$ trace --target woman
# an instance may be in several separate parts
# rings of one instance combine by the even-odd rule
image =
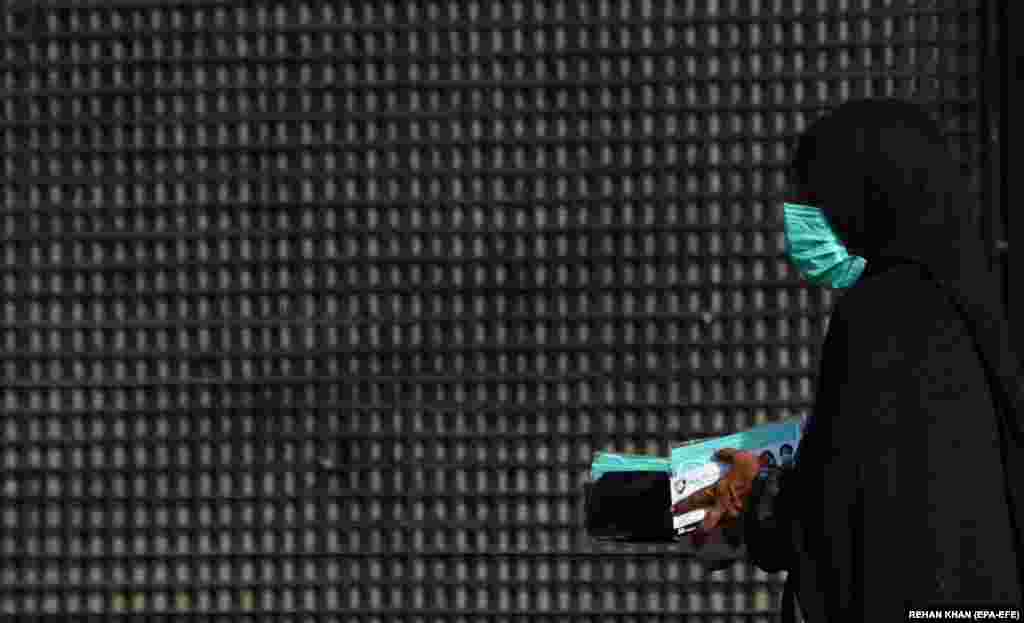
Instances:
[[[1019,363],[1007,348],[1010,340],[966,184],[936,124],[919,106],[896,100],[862,100],[844,104],[811,125],[799,139],[790,168],[794,192],[784,207],[787,253],[791,262],[811,283],[844,291],[833,309],[821,356],[815,404],[793,468],[759,470],[757,455],[728,448],[718,455],[734,469],[698,503],[709,508],[699,538],[742,525],[752,562],[767,572],[789,570],[783,600],[783,620],[830,621],[903,621],[905,605],[975,600],[1021,603],[1024,553],[1021,529],[1024,522],[1024,441]]]

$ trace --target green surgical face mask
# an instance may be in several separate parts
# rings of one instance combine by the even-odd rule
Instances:
[[[784,224],[787,255],[795,267],[810,283],[835,289],[843,289],[851,287],[861,276],[866,266],[866,260],[862,257],[851,255],[837,237],[820,209],[800,204],[784,203]]]

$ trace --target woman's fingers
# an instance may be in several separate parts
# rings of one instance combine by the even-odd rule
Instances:
[[[718,496],[713,485],[700,490],[681,500],[675,503],[672,510],[674,514],[682,514],[694,510],[714,505]]]
[[[721,505],[728,509],[735,509],[734,515],[743,509],[743,498],[733,487],[728,485],[722,486],[718,483],[697,492],[686,498],[675,503],[672,508],[673,514],[683,514],[698,509]]]
[[[728,488],[728,494],[724,502],[724,504],[729,511],[731,516],[736,516],[742,511],[744,504],[744,497],[732,483]]]
[[[714,541],[731,542],[733,547],[738,547],[742,542],[742,533],[737,532],[739,524],[734,519],[729,517],[729,513],[722,507],[716,507],[709,510],[705,520],[690,535],[691,544],[696,550]]]
[[[732,464],[736,455],[740,450],[733,448],[721,448],[714,454],[714,458],[727,463]]]
[[[709,508],[699,529],[704,532],[709,532],[715,529],[718,525],[724,513],[724,509],[718,505],[713,507]]]

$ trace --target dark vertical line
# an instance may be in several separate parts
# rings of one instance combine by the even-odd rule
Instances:
[[[1021,53],[1020,37],[1015,37],[1014,43],[1010,43],[1010,33],[1014,32],[1013,26],[1022,23],[1022,6],[1017,2],[998,3],[1002,10],[1001,19],[1001,54],[1003,61],[1002,77],[1006,85],[1001,98],[1001,146],[1000,156],[1003,163],[1011,163],[1011,151],[1010,130],[1012,117],[1009,113],[1021,104],[1021,99],[1009,85],[1019,80],[1019,65]],[[1018,277],[1024,272],[1024,261],[1019,250],[1014,254],[1008,246],[1003,276],[1004,303],[1012,326],[1012,319],[1024,312],[1024,295],[1009,286],[1011,276]],[[1008,173],[1002,176],[1001,200],[1005,239],[1007,243],[1020,245],[1024,237],[1024,220],[1019,216],[1011,217],[1011,205],[1015,197]],[[1016,327],[1015,347],[1018,355],[1024,355],[1024,331],[1019,321]]]
[[[980,78],[980,84],[978,90],[978,120],[979,124],[977,173],[978,179],[980,202],[978,214],[990,270],[997,259],[994,249],[994,217],[990,191],[991,169],[992,164],[988,154],[991,118],[989,113],[991,80],[988,72],[992,66],[989,61],[990,45],[990,26],[989,22],[991,3],[982,2],[977,17],[980,23],[979,41],[980,53],[978,62]]]
[[[188,409],[187,413],[182,414],[182,425],[188,427],[189,437],[184,443],[191,461],[191,465],[179,467],[184,473],[183,480],[188,483],[188,498],[181,503],[188,511],[185,527],[191,558],[186,559],[185,567],[188,571],[188,579],[182,588],[187,595],[191,610],[197,610],[205,583],[201,580],[206,563],[199,557],[203,524],[199,520],[202,507],[200,485],[202,439],[200,426],[205,413],[210,412],[199,409]],[[192,199],[179,208],[183,211],[186,223],[196,224],[198,215],[204,210],[209,210],[211,205],[221,208],[218,198],[200,205],[198,193],[193,193]],[[182,388],[186,404],[194,402],[204,389],[192,392]],[[160,96],[156,95],[149,103],[155,113]],[[197,64],[204,70],[213,70],[204,59]],[[177,60],[173,54],[169,54],[169,67],[174,68]],[[216,49],[213,36],[209,36],[210,45],[205,50]],[[236,478],[233,484],[240,488],[244,479]],[[171,333],[175,339],[180,339],[180,329]],[[197,106],[195,99],[185,110]],[[196,159],[188,164],[193,168],[197,167]],[[181,125],[187,127],[189,121],[178,121]],[[172,223],[177,215],[169,214]],[[197,33],[196,37],[200,39],[205,35]],[[165,323],[167,318],[159,318]]]
[[[985,203],[985,210],[992,220],[989,230],[995,234],[990,247],[993,257],[993,269],[997,278],[1000,300],[1009,319],[1009,285],[1006,281],[1006,271],[1009,257],[1005,246],[1009,236],[1006,221],[1006,192],[1003,186],[1005,179],[1006,161],[1003,152],[1006,141],[1000,139],[1000,133],[1008,119],[1001,108],[1007,89],[1007,83],[1002,70],[1005,60],[1005,37],[1001,30],[1005,25],[1006,3],[983,3],[988,10],[984,23],[986,30],[985,43],[987,51],[985,58],[986,66],[982,74],[986,83],[984,112],[988,117],[988,123],[983,126],[983,154],[991,163],[985,181],[986,190],[990,192],[990,197]]]
[[[32,39],[41,28],[41,9],[25,5],[14,7],[25,38],[22,47],[22,83],[16,87],[22,89],[14,99],[16,120],[22,122],[13,129],[16,142],[13,157],[14,174],[13,185],[15,201],[22,207],[28,205],[30,188],[19,180],[28,175],[30,162],[28,121],[31,111],[30,80],[34,66],[29,51]],[[34,521],[33,514],[41,508],[43,472],[32,465],[30,475],[16,482],[18,496],[33,496],[34,500],[28,503],[17,502],[19,526],[14,530],[15,568],[20,578],[26,576],[32,571],[41,576],[45,559],[33,559],[29,552],[29,544],[33,542],[44,547],[43,521]],[[30,453],[32,444],[28,439],[33,417],[29,409],[31,390],[26,389],[18,392],[20,397],[17,413],[17,430],[23,447],[22,452],[23,459]],[[29,302],[24,298],[30,279],[28,270],[20,271],[15,281],[15,292],[10,293],[20,314],[18,320],[28,320]],[[26,209],[16,211],[15,222],[19,234],[28,233],[33,215]],[[16,261],[27,267],[29,263],[29,240],[16,243]],[[42,596],[25,590],[14,598],[23,601],[31,595],[37,599]],[[26,346],[32,330],[25,332],[21,346]],[[29,367],[27,362],[22,368],[22,380],[28,376],[24,371]],[[28,466],[23,463],[20,467],[25,470]]]
[[[396,99],[399,109],[412,113],[413,107],[413,94],[415,85],[412,79],[412,67],[408,64],[393,64],[400,85],[396,90]],[[414,575],[417,563],[413,545],[421,529],[410,522],[405,522],[405,528],[399,531],[405,546],[403,551],[392,552],[401,562],[408,574]],[[398,493],[402,494],[400,505],[405,517],[395,512],[392,518],[398,521],[403,521],[413,514],[412,486],[417,470],[415,463],[404,463],[401,467],[404,489]],[[409,167],[410,177],[397,183],[395,200],[404,194],[411,197],[415,177],[418,173],[413,167],[413,160],[409,153],[402,153],[400,166]],[[420,34],[420,30],[404,31],[396,29],[392,32],[395,38],[396,54],[407,53],[412,54],[411,39],[414,33]],[[392,235],[397,235],[401,245],[411,257],[412,236],[408,235],[413,228],[410,222],[407,231],[400,226]],[[415,355],[410,353],[406,362],[410,394],[408,398],[412,400],[412,389],[416,384],[416,375],[418,371],[414,362]],[[412,120],[408,118],[397,122],[397,139],[412,139]],[[424,417],[424,410],[410,409],[402,413],[403,417],[413,420],[413,426]],[[402,409],[399,405],[407,402],[403,392],[403,387],[399,386],[393,398],[395,409]],[[410,595],[416,592],[416,583],[407,579],[401,591]],[[427,36],[419,37],[421,45],[426,45]]]

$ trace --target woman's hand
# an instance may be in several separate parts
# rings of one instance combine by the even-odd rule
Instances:
[[[720,526],[727,529],[738,519],[750,494],[755,479],[761,466],[761,459],[753,453],[732,448],[724,448],[715,453],[714,458],[731,466],[730,471],[715,484],[699,491],[679,502],[673,508],[674,514],[681,514],[701,508],[706,508],[706,516],[691,538],[697,547],[715,537],[714,530]]]

